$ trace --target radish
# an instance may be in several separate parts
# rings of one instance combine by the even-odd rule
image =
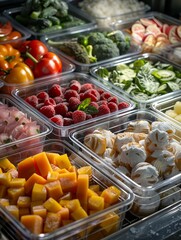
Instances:
[[[161,30],[163,26],[163,25],[158,19],[154,18],[153,17],[153,21]]]
[[[138,23],[134,23],[131,28],[132,33],[135,33],[140,34],[141,33],[145,33],[145,28],[142,24]]]
[[[162,28],[162,32],[166,34],[166,31],[169,26],[168,24],[163,24]]]
[[[177,27],[176,31],[179,38],[181,38],[181,25]]]
[[[151,25],[150,25],[146,28],[146,32],[149,33],[153,34],[155,37],[161,33],[160,29],[154,24]]]
[[[155,24],[154,21],[146,18],[142,18],[141,17],[140,22],[146,27],[152,24]]]

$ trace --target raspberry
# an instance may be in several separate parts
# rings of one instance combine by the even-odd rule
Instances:
[[[72,112],[70,111],[68,111],[66,115],[67,118],[72,118]]]
[[[77,91],[69,89],[70,90],[66,90],[64,96],[65,99],[68,100],[72,97],[76,97],[76,98],[80,99],[79,94],[78,95]]]
[[[48,92],[50,97],[54,98],[55,97],[63,95],[62,94],[61,86],[57,84],[53,84],[53,87],[52,85]]]
[[[72,80],[70,83],[69,88],[78,92],[79,93],[81,89],[81,85],[80,82],[79,82],[76,80]]]
[[[38,100],[37,96],[33,95],[30,95],[32,96],[28,96],[26,99],[25,97],[25,101],[31,105],[32,106],[36,108],[36,107],[38,104]]]
[[[66,118],[68,117],[64,118],[64,126],[68,126],[72,124],[73,124],[73,119],[71,118]]]
[[[60,126],[63,126],[64,124],[64,120],[62,116],[60,115],[54,115],[54,116],[50,118],[50,120]]]
[[[103,105],[107,105],[107,101],[105,100],[101,100],[96,103],[100,106]]]
[[[54,100],[56,104],[61,103],[63,102],[63,98],[59,96],[55,97],[54,96]]]
[[[53,98],[49,98],[44,101],[44,105],[54,105],[55,107],[56,103],[55,100]]]
[[[118,109],[121,110],[125,108],[129,107],[129,104],[125,102],[120,102],[118,105]]]
[[[80,110],[77,110],[73,112],[72,115],[73,122],[76,123],[82,122],[86,120],[86,113],[85,112]]]
[[[55,106],[55,110],[56,114],[59,114],[63,116],[63,117],[66,116],[66,115],[68,111],[68,106],[67,108],[66,104],[62,103],[60,103]]]
[[[38,103],[40,104],[36,105],[36,109],[40,110],[39,109],[43,106],[44,106],[44,103]]]
[[[112,95],[108,92],[105,92],[101,94],[100,99],[102,100],[106,100],[110,98],[111,96]]]
[[[43,91],[41,92],[40,92],[36,95],[38,99],[39,103],[44,102],[47,98],[48,100],[49,96],[48,93],[47,93]]]
[[[93,85],[90,83],[84,83],[86,84],[82,84],[80,92],[83,93],[88,90],[93,88]]]
[[[91,119],[92,119],[92,115],[90,114],[86,114],[86,120]]]
[[[81,93],[79,94],[80,100],[81,101],[85,100],[84,99],[84,93]]]
[[[80,103],[81,103],[79,99],[75,97],[71,97],[69,100],[69,110],[74,111],[76,110]]]
[[[99,106],[97,102],[92,102],[89,104],[97,109],[99,108]]]
[[[105,92],[104,91],[102,88],[97,88],[96,90],[98,91],[100,95]]]
[[[118,98],[116,96],[112,96],[108,98],[107,101],[109,102],[113,102],[117,104],[118,104]]]
[[[84,93],[84,99],[89,98],[91,98],[91,101],[95,101],[95,102],[99,101],[100,97],[100,95],[97,90],[93,89],[90,89],[85,92]]]
[[[107,104],[110,110],[110,112],[113,112],[118,111],[118,105],[117,104],[113,102],[110,102]]]
[[[47,105],[49,106],[45,106],[41,107],[39,111],[47,117],[50,118],[54,116],[55,114],[55,110],[53,106],[54,105]]]
[[[99,110],[98,114],[99,116],[110,113],[110,110],[108,106],[106,105],[103,105],[99,106],[98,112]]]

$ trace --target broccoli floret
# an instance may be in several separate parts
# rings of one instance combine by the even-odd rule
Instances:
[[[104,43],[100,44],[97,44],[93,46],[93,54],[95,57],[96,55],[97,61],[105,60],[111,58],[118,57],[120,55],[119,50],[116,44],[111,41],[111,42]]]
[[[92,55],[93,50],[93,46],[91,45],[87,45],[86,48],[86,50],[88,54],[89,59],[91,63],[97,62],[97,58],[96,57]]]
[[[89,45],[88,44],[88,36],[86,35],[79,35],[77,39],[77,42],[82,45],[85,46]]]
[[[104,34],[100,32],[91,32],[88,36],[88,43],[89,45],[93,45],[94,46],[96,44],[104,43],[104,42],[106,38]]]
[[[52,46],[54,46],[61,50],[63,52],[77,61],[86,64],[90,64],[90,62],[87,51],[84,47],[76,42],[55,42],[51,40],[49,40],[48,43],[49,44]]]
[[[107,37],[112,40],[112,41],[116,43],[125,41],[125,36],[122,31],[118,30],[115,31],[111,32],[110,31],[107,35]]]
[[[119,47],[120,54],[122,54],[128,51],[130,47],[130,41],[126,41],[122,42],[118,42],[117,45],[118,49]]]

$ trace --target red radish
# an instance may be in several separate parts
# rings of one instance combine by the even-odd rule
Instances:
[[[171,27],[168,35],[169,40],[171,39],[169,38],[176,37],[177,37],[177,32],[176,34],[177,28],[177,26],[172,26],[172,29]]]
[[[162,38],[166,38],[167,40],[168,36],[164,33],[161,33],[156,36],[157,38],[157,39],[161,37]]]
[[[155,37],[161,33],[160,29],[154,24],[151,25],[150,25],[146,28],[146,32],[149,33],[153,34]]]
[[[162,28],[163,24],[158,20],[159,19],[153,18],[153,22],[160,28]]]
[[[166,31],[169,26],[168,24],[163,24],[162,28],[162,32],[166,34]]]
[[[156,39],[154,35],[151,34],[149,35],[145,38],[144,43],[149,44],[147,45],[154,46],[156,43]]]
[[[175,44],[180,42],[180,39],[176,36],[171,36],[169,37],[170,43]]]
[[[171,30],[174,31],[172,29],[173,27],[175,31],[175,25],[170,25],[166,28],[166,32],[165,33],[169,36]]]
[[[135,33],[140,34],[141,33],[145,33],[145,28],[142,24],[138,23],[134,23],[131,28],[132,33]]]
[[[146,18],[141,18],[140,21],[145,27],[150,26],[148,25],[154,24],[154,21]]]
[[[143,38],[138,34],[133,32],[132,34],[132,38],[133,40],[136,44],[141,45],[143,40]]]
[[[180,39],[181,37],[181,25],[179,26],[178,26],[176,31],[178,36],[179,36]]]

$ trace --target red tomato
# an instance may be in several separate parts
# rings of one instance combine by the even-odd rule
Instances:
[[[48,49],[44,43],[38,40],[32,40],[32,42],[31,40],[27,46],[28,46],[28,51],[34,58],[38,60],[42,58],[48,51]]]

